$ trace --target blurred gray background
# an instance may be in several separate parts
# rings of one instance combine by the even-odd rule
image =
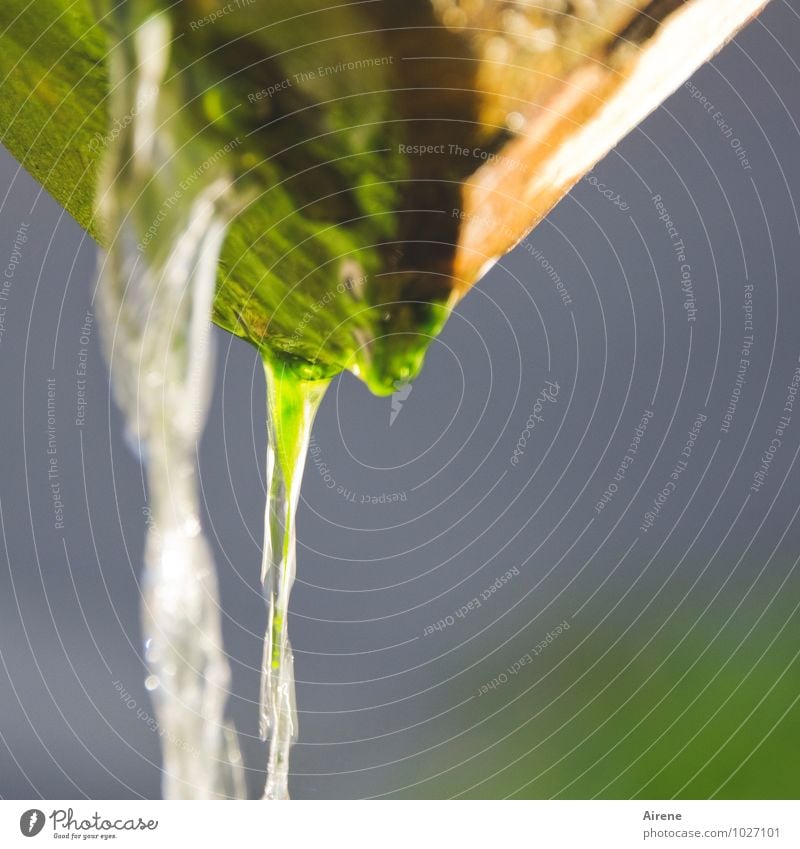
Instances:
[[[494,268],[458,308],[391,425],[391,400],[374,398],[349,374],[334,382],[318,416],[299,517],[299,572],[289,621],[295,651],[301,736],[294,750],[292,792],[296,798],[388,796],[797,796],[799,780],[784,754],[800,743],[800,666],[797,661],[800,407],[797,403],[759,492],[749,488],[776,431],[800,354],[800,226],[796,200],[800,195],[800,2],[777,1],[691,82],[716,108],[707,112],[684,86],[593,171],[628,208],[610,202],[591,181],[582,182],[519,249]],[[151,730],[138,616],[146,499],[141,468],[126,446],[97,338],[96,320],[82,340],[92,301],[96,247],[77,225],[4,153],[0,218],[0,265],[6,269],[21,224],[29,236],[5,292],[0,354],[3,408],[0,497],[0,795],[7,798],[156,798],[161,790],[158,736]],[[216,551],[233,683],[229,709],[244,748],[251,797],[263,786],[264,746],[257,740],[257,694],[264,610],[258,582],[264,499],[264,384],[254,350],[219,331],[216,394],[200,454],[206,521]],[[685,309],[680,267],[652,196],[660,194],[685,244],[697,317]],[[745,328],[746,285],[752,285],[753,346],[732,423],[720,429],[737,381]],[[55,441],[64,517],[59,529],[49,486],[47,399],[55,387]],[[601,512],[596,509],[646,412],[652,411],[637,454]],[[513,465],[511,458],[546,381],[559,383]],[[85,424],[76,426],[80,350],[88,347]],[[646,515],[680,459],[687,463],[649,528]],[[697,416],[707,416],[688,457],[682,455]],[[563,304],[552,275],[560,277],[572,303]],[[114,682],[121,682],[137,705],[121,700]]]

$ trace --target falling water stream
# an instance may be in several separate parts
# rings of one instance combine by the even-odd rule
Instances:
[[[209,317],[214,294],[219,252],[236,203],[231,182],[224,173],[209,171],[183,202],[160,216],[161,198],[174,177],[164,163],[169,163],[168,139],[157,133],[159,89],[166,66],[169,30],[157,16],[142,24],[131,43],[115,52],[118,86],[114,94],[123,107],[137,102],[138,115],[107,159],[99,206],[112,236],[108,253],[101,267],[98,293],[105,345],[116,399],[125,417],[129,439],[145,460],[150,508],[143,579],[142,628],[149,673],[146,686],[151,690],[163,747],[163,794],[168,799],[244,797],[243,768],[234,731],[223,718],[230,674],[222,644],[217,583],[213,554],[201,526],[196,463],[197,444],[204,427],[212,385],[213,361]],[[142,235],[146,220],[158,222],[158,239],[147,243]]]
[[[133,38],[117,44],[111,60],[117,111],[132,118],[108,155],[98,205],[110,234],[110,246],[100,274],[99,299],[115,397],[125,416],[130,441],[145,461],[150,507],[143,580],[142,624],[149,675],[147,679],[157,714],[164,758],[163,794],[167,799],[245,798],[243,767],[234,732],[223,718],[230,672],[222,644],[218,590],[213,556],[201,525],[196,454],[205,423],[214,375],[210,317],[220,252],[229,223],[242,206],[232,178],[215,155],[191,172],[190,181],[174,172],[177,138],[162,127],[170,29],[165,16],[153,16],[138,27]],[[289,749],[297,734],[292,653],[288,635],[288,604],[295,573],[296,541],[295,521],[301,479],[312,423],[329,381],[303,379],[286,360],[264,354],[267,389],[267,494],[262,575],[267,614],[261,685],[260,734],[270,741],[265,799],[288,799]]]
[[[198,195],[162,263],[152,265],[128,263],[124,248],[110,251],[103,274],[100,300],[116,398],[126,417],[130,439],[140,447],[146,463],[151,518],[146,543],[142,618],[147,660],[152,673],[146,681],[153,692],[164,749],[164,793],[167,798],[202,798],[243,794],[241,766],[234,736],[223,720],[230,671],[222,646],[217,585],[213,556],[201,526],[195,451],[205,419],[213,369],[208,317],[213,294],[219,247],[226,228],[219,206],[225,188],[214,183]]]

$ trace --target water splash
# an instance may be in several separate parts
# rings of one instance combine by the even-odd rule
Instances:
[[[310,381],[299,378],[285,361],[265,355],[264,362],[267,385],[267,501],[262,566],[262,580],[268,608],[268,617],[262,668],[260,731],[262,738],[270,742],[265,799],[288,799],[289,749],[297,734],[293,658],[288,633],[288,605],[296,569],[296,514],[302,476],[314,417],[329,383],[325,380]]]
[[[222,167],[208,168],[177,203],[164,207],[179,181],[172,167],[172,138],[160,126],[162,115],[161,91],[169,50],[170,28],[164,16],[152,16],[128,38],[115,45],[112,61],[114,109],[124,115],[136,103],[132,118],[107,154],[98,206],[109,232],[109,251],[101,268],[98,296],[115,397],[126,418],[129,435],[146,461],[151,517],[147,534],[143,582],[142,627],[150,671],[147,686],[151,690],[164,752],[163,794],[167,799],[202,799],[245,796],[242,764],[234,732],[223,720],[230,673],[222,643],[217,582],[213,556],[201,526],[195,451],[206,420],[213,375],[213,355],[209,321],[220,249],[236,205],[232,182]]]

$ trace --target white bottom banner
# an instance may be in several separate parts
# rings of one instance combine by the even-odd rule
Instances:
[[[460,849],[518,847],[581,849],[624,849],[646,845],[666,847],[747,846],[800,847],[800,804],[796,802],[734,801],[631,802],[627,801],[362,801],[279,802],[35,801],[0,801],[0,847],[48,845],[91,841],[115,846],[172,847],[226,845],[227,849],[280,845],[332,849],[450,846]]]

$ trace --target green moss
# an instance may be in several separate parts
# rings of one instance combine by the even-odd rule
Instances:
[[[97,148],[107,132],[106,96],[108,84],[104,61],[106,49],[104,37],[94,19],[87,0],[69,3],[50,0],[7,0],[0,8],[0,27],[3,33],[3,49],[0,53],[0,127],[2,143],[15,157],[81,225],[97,239],[99,231],[93,215],[94,193],[98,164]]]
[[[285,2],[246,7],[206,28],[192,28],[192,22],[209,9],[199,0],[188,0],[169,11],[175,35],[167,78],[159,96],[177,117],[170,129],[181,150],[168,163],[175,186],[212,155],[235,140],[224,162],[250,200],[230,228],[222,253],[212,320],[255,345],[311,364],[313,372],[326,375],[361,364],[361,374],[378,388],[390,385],[409,366],[382,355],[381,364],[390,371],[371,381],[365,343],[384,331],[384,317],[404,296],[390,275],[410,234],[402,206],[419,207],[418,199],[403,196],[411,164],[397,153],[399,143],[411,129],[394,120],[393,65],[388,59],[375,67],[326,75],[314,69],[336,66],[359,56],[390,55],[389,47],[374,30],[375,22],[343,5],[331,12],[312,0],[303,4],[304,14]],[[5,48],[0,53],[0,130],[5,147],[96,240],[104,241],[103,223],[94,214],[94,199],[102,157],[113,138],[107,61],[114,31],[123,43],[143,14],[141,2],[98,22],[90,0],[8,0],[0,9]],[[255,99],[250,96],[278,80],[292,81],[276,95]],[[308,13],[326,37],[308,46]],[[429,338],[418,336],[419,365]],[[120,122],[133,121],[133,105],[129,114],[113,116]],[[146,232],[150,219],[135,224]],[[448,293],[436,292],[437,303]]]

